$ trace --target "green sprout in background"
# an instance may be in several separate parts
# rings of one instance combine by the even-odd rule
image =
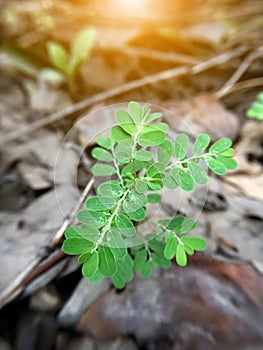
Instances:
[[[187,255],[193,255],[195,251],[203,251],[206,247],[206,242],[201,238],[187,235],[196,228],[196,222],[192,219],[181,215],[154,221],[147,220],[152,226],[152,231],[145,235],[140,235],[137,231],[137,225],[146,221],[146,210],[149,203],[158,205],[162,200],[162,196],[158,193],[164,186],[172,190],[179,188],[185,191],[192,191],[197,184],[205,185],[209,179],[207,172],[200,164],[202,160],[211,171],[218,175],[224,175],[228,169],[233,170],[238,166],[236,162],[232,157],[235,151],[231,148],[232,142],[229,138],[222,138],[210,146],[210,137],[206,134],[202,134],[197,137],[194,143],[192,154],[189,154],[189,137],[185,134],[179,133],[172,143],[167,137],[169,128],[166,123],[158,121],[161,117],[162,113],[152,113],[146,105],[141,107],[137,102],[130,102],[127,111],[123,109],[118,110],[115,115],[118,125],[112,127],[108,138],[101,136],[97,138],[97,146],[92,149],[92,156],[98,161],[92,168],[92,174],[99,177],[112,176],[112,180],[107,180],[99,185],[96,190],[96,196],[88,198],[85,204],[86,208],[78,212],[77,217],[80,224],[68,228],[65,233],[66,238],[63,244],[63,251],[70,255],[79,255],[79,262],[82,266],[82,273],[90,283],[95,283],[106,277],[111,277],[114,286],[120,289],[133,279],[135,271],[139,271],[144,278],[151,276],[152,269],[158,267],[169,268],[174,257],[179,266],[187,266]]]
[[[76,79],[77,70],[80,64],[86,60],[94,44],[95,34],[95,29],[91,28],[88,28],[78,33],[71,43],[69,52],[60,44],[51,40],[47,44],[47,48],[48,56],[50,61],[53,65],[55,69],[47,68],[45,70],[45,75],[51,77],[56,75],[67,82],[70,91],[74,98],[77,94],[77,89],[75,81]]]
[[[263,121],[263,91],[257,95],[257,99],[248,110],[247,109],[246,115],[248,118],[257,119]]]

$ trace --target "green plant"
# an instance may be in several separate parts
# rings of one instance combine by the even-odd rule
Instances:
[[[263,121],[263,91],[257,95],[257,99],[247,111],[246,114],[247,117],[250,118],[257,119]]]
[[[183,266],[187,265],[187,254],[191,255],[206,248],[206,243],[203,239],[186,235],[197,226],[193,219],[179,215],[168,219],[162,219],[155,222],[148,220],[152,226],[152,231],[146,235],[138,234],[137,226],[146,220],[146,208],[148,203],[160,203],[163,197],[157,192],[165,186],[172,190],[179,188],[185,191],[192,191],[197,183],[203,185],[208,182],[208,174],[198,162],[203,161],[216,175],[224,175],[228,169],[235,169],[237,165],[236,161],[231,158],[234,154],[231,140],[227,138],[222,138],[209,147],[211,137],[205,134],[199,135],[194,143],[192,156],[188,156],[189,138],[186,134],[178,134],[173,142],[167,139],[168,124],[157,121],[162,115],[161,113],[151,113],[147,106],[141,107],[137,102],[129,102],[128,111],[121,109],[116,112],[116,119],[119,124],[111,128],[109,138],[100,136],[96,139],[98,146],[93,148],[92,156],[99,161],[92,167],[92,173],[96,176],[113,176],[112,180],[105,181],[98,186],[96,191],[97,195],[87,199],[85,204],[86,209],[79,211],[77,215],[80,225],[69,227],[64,234],[66,238],[63,244],[64,252],[71,255],[76,255],[80,254],[79,263],[83,264],[82,273],[92,284],[106,277],[111,277],[115,288],[123,288],[127,282],[131,281],[135,271],[140,271],[143,277],[150,276],[153,267],[169,268],[174,257],[178,265]],[[204,152],[209,146],[208,152]]]
[[[92,48],[94,44],[95,34],[95,30],[92,28],[86,28],[78,33],[71,43],[69,52],[59,43],[52,41],[47,42],[47,50],[50,61],[56,69],[55,72],[53,69],[47,68],[45,69],[44,73],[46,77],[54,77],[57,75],[61,75],[61,78],[65,80],[68,84],[70,90],[73,95],[76,95],[76,88],[75,81],[77,70],[80,64],[86,59]]]

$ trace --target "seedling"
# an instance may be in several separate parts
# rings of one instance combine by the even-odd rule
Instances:
[[[238,166],[236,162],[232,157],[235,151],[231,148],[232,142],[229,138],[222,138],[210,146],[210,137],[205,134],[199,135],[194,142],[192,154],[189,156],[189,137],[185,134],[179,133],[173,142],[168,139],[167,134],[169,128],[166,123],[158,121],[161,117],[162,113],[152,113],[147,106],[141,106],[135,102],[130,102],[127,111],[123,109],[118,110],[115,115],[118,125],[112,127],[108,138],[100,136],[96,140],[98,146],[93,148],[92,155],[98,162],[91,168],[93,175],[99,177],[112,176],[111,180],[104,181],[97,187],[96,196],[88,198],[85,204],[86,208],[78,212],[77,217],[80,224],[68,228],[65,233],[66,238],[63,244],[63,251],[70,255],[79,255],[79,262],[82,266],[82,273],[90,283],[95,283],[106,277],[110,277],[115,287],[120,289],[133,279],[134,271],[139,271],[144,278],[149,277],[154,267],[170,268],[173,258],[181,266],[187,266],[187,255],[193,255],[195,251],[203,251],[206,247],[206,242],[201,238],[187,235],[196,227],[196,220],[180,215],[151,222],[152,231],[143,235],[138,233],[138,225],[147,220],[147,206],[149,202],[157,205],[163,200],[159,192],[164,186],[172,190],[180,188],[185,191],[192,191],[197,184],[205,185],[209,179],[207,172],[200,164],[202,160],[211,171],[218,175],[224,175],[228,169],[233,170]]]
[[[263,121],[263,92],[261,92],[257,95],[257,99],[247,111],[246,115],[248,118],[257,119]]]
[[[79,66],[88,56],[94,44],[95,34],[95,30],[92,28],[87,28],[78,33],[71,43],[69,54],[61,44],[50,40],[47,44],[47,49],[49,58],[56,70],[50,69],[46,69],[45,73],[47,77],[52,79],[54,77],[59,76],[67,82],[70,90],[73,96],[77,95],[76,94],[76,88],[75,81],[77,70]]]

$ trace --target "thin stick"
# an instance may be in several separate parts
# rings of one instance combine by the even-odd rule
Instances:
[[[220,98],[227,94],[228,92],[240,78],[249,67],[254,60],[259,57],[263,56],[263,46],[258,49],[250,53],[244,60],[235,72],[230,78],[215,95],[218,98]]]
[[[251,79],[243,81],[238,82],[232,85],[228,90],[223,93],[225,94],[220,94],[220,96],[219,97],[217,92],[215,95],[217,98],[221,98],[229,94],[239,90],[246,89],[259,86],[263,86],[263,77],[259,77],[257,78]]]
[[[163,80],[171,79],[188,73],[192,74],[196,74],[215,66],[226,62],[233,58],[238,57],[247,51],[247,46],[241,46],[239,47],[209,59],[206,61],[193,66],[194,67],[183,66],[171,69],[151,75],[145,77],[122,85],[111,89],[88,98],[75,104],[69,106],[44,118],[38,120],[29,125],[24,126],[20,130],[16,130],[2,137],[0,144],[2,146],[9,142],[13,141],[34,131],[40,128],[62,119],[74,113],[82,111],[93,104],[103,101],[126,92],[137,89],[144,86],[153,84]]]
[[[47,254],[47,250],[41,248],[40,253],[35,258],[15,279],[11,284],[0,293],[0,308],[1,308],[21,293],[27,284],[35,278],[44,271],[42,266],[38,269],[40,263],[45,259]],[[64,233],[67,228],[73,221],[77,212],[87,197],[94,183],[94,178],[92,178],[87,185],[82,193],[81,197],[71,212],[68,219],[65,220],[58,231],[53,239],[49,243],[47,248],[51,248],[53,252],[54,250],[62,238]],[[58,255],[61,259],[63,256],[61,250]],[[48,257],[51,254],[50,249],[48,249],[49,252]],[[47,261],[48,266],[50,267],[50,263],[51,262]],[[55,258],[54,263],[59,262]],[[35,270],[39,270],[36,274]]]

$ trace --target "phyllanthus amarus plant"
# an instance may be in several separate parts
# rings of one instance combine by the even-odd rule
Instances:
[[[87,199],[84,210],[80,210],[77,215],[79,225],[70,227],[66,230],[63,248],[64,252],[70,255],[79,255],[79,262],[82,266],[82,272],[90,283],[95,283],[106,277],[111,277],[113,283],[116,288],[122,288],[133,279],[134,271],[139,271],[144,278],[149,277],[154,267],[170,268],[171,260],[175,258],[178,265],[187,266],[187,255],[191,255],[206,248],[206,242],[201,238],[189,236],[188,233],[196,227],[196,222],[192,219],[181,215],[152,222],[153,231],[140,236],[135,228],[146,219],[147,203],[159,203],[163,200],[158,192],[165,186],[172,190],[179,188],[185,191],[192,191],[196,184],[205,185],[209,179],[207,172],[200,164],[202,160],[211,171],[218,175],[224,175],[228,169],[232,170],[237,167],[236,161],[231,158],[234,154],[230,138],[222,138],[210,146],[210,137],[205,134],[201,134],[196,138],[191,155],[189,155],[189,137],[185,134],[179,133],[172,143],[166,136],[169,129],[167,123],[155,121],[161,119],[162,113],[152,113],[147,106],[141,106],[135,102],[130,102],[127,111],[123,109],[118,110],[115,115],[118,125],[112,127],[108,138],[100,136],[96,140],[98,146],[93,148],[92,156],[99,161],[92,167],[92,174],[99,177],[111,176],[111,180],[107,180],[99,185],[96,191],[97,195]]]

